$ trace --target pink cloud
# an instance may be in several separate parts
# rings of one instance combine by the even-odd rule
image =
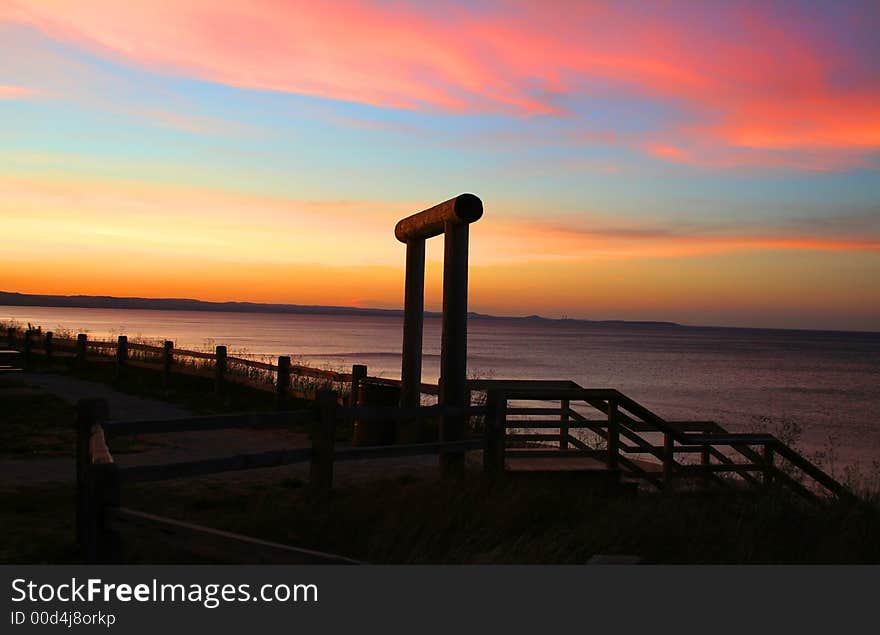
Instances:
[[[36,91],[25,87],[13,85],[4,85],[0,84],[0,100],[5,100],[24,99],[32,97],[36,95]]]
[[[614,2],[556,2],[553,7],[514,0],[474,10],[372,1],[339,0],[331,6],[293,0],[170,1],[166,0],[56,0],[14,0],[6,9],[6,18],[36,26],[46,33],[153,69],[248,88],[291,92],[394,108],[439,110],[457,113],[498,112],[519,116],[566,114],[566,101],[587,98],[597,86],[625,92],[637,99],[659,100],[678,105],[691,114],[692,123],[671,127],[664,138],[634,144],[661,160],[704,165],[779,165],[827,170],[864,163],[863,156],[880,150],[880,74],[859,70],[864,61],[855,59],[831,36],[818,41],[794,19],[782,20],[763,5],[730,5],[709,10],[667,2],[649,11]]]

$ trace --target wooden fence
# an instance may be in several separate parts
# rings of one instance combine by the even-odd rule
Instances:
[[[22,351],[22,364],[25,369],[31,368],[37,355],[48,362],[66,360],[81,367],[89,362],[114,364],[117,377],[122,377],[128,368],[147,369],[161,373],[164,385],[168,386],[174,373],[213,379],[215,393],[222,396],[230,383],[274,394],[277,408],[283,409],[291,398],[314,401],[320,389],[331,388],[348,398],[339,402],[344,405],[356,405],[360,387],[366,380],[372,384],[400,388],[401,381],[368,376],[368,368],[364,365],[353,365],[348,373],[292,364],[290,356],[278,356],[276,364],[228,355],[227,346],[217,345],[213,353],[175,348],[172,341],[165,341],[162,346],[130,342],[127,336],[121,335],[114,341],[90,339],[82,332],[73,339],[55,337],[53,333],[32,329],[26,330],[7,328],[7,346]],[[424,383],[421,387],[421,393],[436,396],[439,391],[437,385]]]
[[[316,408],[283,412],[219,415],[159,421],[109,421],[105,402],[98,400],[82,400],[77,407],[77,534],[87,562],[112,562],[121,559],[122,536],[132,533],[151,537],[210,558],[223,559],[233,554],[262,562],[351,563],[347,558],[255,539],[119,506],[119,489],[125,485],[309,462],[308,493],[317,500],[326,496],[333,487],[334,467],[338,461],[367,460],[481,450],[484,471],[493,481],[502,477],[517,458],[587,458],[603,462],[606,471],[641,480],[662,489],[672,489],[693,477],[705,486],[734,487],[736,482],[720,477],[734,475],[747,487],[785,487],[813,502],[821,502],[817,487],[834,497],[857,500],[844,486],[771,434],[732,434],[711,422],[672,422],[664,420],[616,390],[548,387],[549,382],[510,382],[504,390],[498,381],[495,387],[487,386],[488,400],[485,407],[340,407],[337,394],[327,390],[318,392]],[[311,427],[311,446],[166,464],[118,468],[107,442],[120,435],[199,431],[302,423]],[[380,419],[407,420],[444,415],[485,418],[484,435],[459,441],[364,447],[338,447],[335,443],[335,428],[340,421]],[[574,429],[588,430],[603,440],[603,447],[592,447],[572,433]],[[578,401],[604,414],[603,418],[589,419],[571,405]],[[659,460],[654,470],[632,456],[649,456]],[[698,463],[686,463],[681,457],[699,455]],[[813,488],[804,484],[792,471],[809,480]],[[777,458],[787,462],[787,470],[777,463]],[[723,449],[732,450],[738,461]]]
[[[117,562],[122,559],[123,537],[140,536],[160,541],[210,559],[225,560],[238,557],[252,562],[353,564],[353,560],[340,556],[284,545],[190,523],[120,506],[120,488],[127,484],[151,482],[308,462],[310,466],[308,487],[309,495],[316,499],[324,498],[333,486],[334,465],[340,461],[365,460],[444,453],[460,453],[485,447],[487,437],[458,441],[370,447],[335,447],[335,428],[339,421],[381,419],[409,420],[452,413],[459,416],[486,415],[485,408],[446,408],[435,406],[405,409],[392,407],[340,407],[336,392],[325,390],[318,393],[317,408],[283,412],[218,415],[158,421],[109,421],[106,401],[96,399],[82,400],[77,404],[77,492],[76,519],[77,539],[86,562]],[[216,430],[278,424],[305,424],[311,427],[311,446],[166,464],[121,468],[115,464],[108,440],[121,435]],[[485,460],[493,456],[491,448]]]

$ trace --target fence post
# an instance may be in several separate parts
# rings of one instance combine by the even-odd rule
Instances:
[[[79,399],[76,405],[75,429],[76,439],[76,497],[75,506],[76,520],[75,525],[77,542],[81,547],[84,559],[88,559],[89,554],[94,544],[90,510],[92,507],[90,477],[90,442],[91,432],[94,426],[103,424],[107,417],[107,402],[102,399],[90,399]]]
[[[283,409],[287,403],[288,399],[288,395],[290,388],[290,380],[291,358],[288,356],[278,356],[277,369],[275,403],[276,409]]]
[[[559,449],[564,450],[568,449],[569,443],[568,444],[569,430],[569,418],[570,400],[564,399],[559,403],[561,404],[560,427],[560,432]]]
[[[227,369],[227,347],[222,345],[217,345],[215,348],[215,393],[217,396],[221,396],[225,389],[225,377]]]
[[[335,391],[327,390],[320,390],[317,396],[319,418],[313,423],[311,433],[312,451],[310,469],[310,478],[309,487],[312,494],[319,497],[325,495],[332,488],[334,460],[335,431],[337,411],[337,395]]]
[[[607,448],[607,467],[611,470],[617,469],[619,456],[619,429],[618,406],[616,401],[609,399],[608,404],[608,423],[606,443]]]
[[[359,400],[359,391],[360,383],[367,375],[367,365],[353,365],[351,372],[352,379],[351,380],[349,404],[350,407],[357,407]]]
[[[23,367],[27,369],[31,368],[32,360],[32,344],[33,330],[27,328],[24,333],[23,350]]]
[[[123,375],[128,357],[127,335],[120,335],[117,340],[116,361],[116,380],[120,379]]]
[[[674,454],[674,440],[670,432],[664,432],[663,458],[662,463],[663,485],[664,489],[670,490],[673,488]]]
[[[7,347],[14,350],[16,342],[16,331],[15,327],[7,327]]]
[[[87,335],[83,333],[77,334],[76,349],[76,363],[79,368],[83,368],[85,366],[87,350]]]
[[[93,530],[93,537],[89,545],[88,562],[107,564],[121,561],[121,547],[118,534],[110,529],[107,522],[107,514],[108,508],[119,506],[119,484],[117,467],[115,463],[90,464],[91,504],[91,511],[90,526]]]
[[[164,341],[163,349],[162,370],[162,377],[163,387],[167,389],[170,384],[170,380],[171,366],[173,362],[173,341]]]
[[[53,347],[53,332],[49,331],[45,333],[45,341],[44,346],[46,361],[48,363],[52,361]]]
[[[711,473],[708,468],[711,464],[710,445],[703,445],[701,451],[701,465],[704,469],[701,479],[704,487],[708,488],[711,482]]]
[[[773,484],[775,468],[774,465],[774,460],[775,456],[773,447],[768,444],[763,446],[763,461],[764,465],[763,480],[763,484],[768,487]]]
[[[496,390],[490,390],[487,394],[487,411],[485,417],[485,443],[483,459],[485,473],[491,479],[496,479],[504,475],[505,463],[506,425],[506,416],[507,402],[506,395]]]

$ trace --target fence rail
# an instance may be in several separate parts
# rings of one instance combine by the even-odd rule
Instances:
[[[106,403],[102,400],[81,400],[77,405],[77,537],[88,562],[113,562],[121,559],[123,535],[137,534],[160,540],[191,552],[215,558],[243,555],[250,561],[317,563],[356,563],[351,559],[270,542],[121,507],[119,503],[119,488],[124,485],[202,476],[234,471],[275,467],[299,463],[310,463],[309,491],[311,496],[322,497],[332,488],[334,464],[340,461],[378,460],[387,458],[465,452],[484,448],[485,439],[479,438],[458,441],[363,447],[336,447],[335,430],[338,423],[354,418],[366,420],[392,416],[398,418],[436,416],[451,412],[464,416],[486,415],[486,408],[445,408],[434,406],[406,409],[378,407],[340,407],[337,393],[325,390],[318,393],[317,408],[278,412],[204,416],[170,420],[110,421]],[[307,423],[311,428],[311,446],[166,464],[120,467],[114,461],[108,441],[122,435],[206,431],[267,425],[286,425]]]
[[[126,335],[119,336],[116,341],[89,339],[87,334],[81,333],[74,338],[55,337],[53,333],[39,330],[7,328],[7,343],[9,348],[23,351],[23,368],[31,368],[37,356],[50,360],[68,359],[79,365],[102,362],[115,364],[117,376],[122,376],[128,367],[161,372],[165,386],[170,383],[172,375],[184,375],[213,379],[216,393],[220,396],[232,384],[274,394],[278,408],[285,407],[289,399],[315,401],[319,390],[328,387],[334,388],[343,396],[347,393],[349,397],[340,401],[341,405],[349,405],[364,383],[400,389],[400,380],[368,376],[367,366],[354,364],[348,373],[291,363],[290,356],[279,356],[275,363],[227,355],[227,346],[216,346],[213,352],[175,348],[172,341],[165,341],[162,346],[129,341]],[[439,386],[425,383],[421,385],[421,393],[428,395],[439,395]]]
[[[141,537],[152,541],[159,540],[171,547],[183,550],[216,561],[244,561],[263,564],[335,564],[354,565],[363,564],[356,560],[337,555],[272,542],[204,526],[168,518],[122,507],[113,507],[106,510],[106,524],[131,537]]]

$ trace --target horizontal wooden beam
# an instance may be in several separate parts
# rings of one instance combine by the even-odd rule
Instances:
[[[341,556],[277,543],[130,509],[109,507],[105,514],[107,524],[110,528],[128,535],[136,535],[147,540],[158,540],[172,547],[200,555],[209,559],[224,562],[271,564],[333,564],[356,565],[362,562]]]
[[[395,406],[361,406],[354,408],[340,408],[337,412],[337,416],[344,420],[353,419],[360,421],[373,421],[378,420],[401,421],[448,415],[455,416],[480,416],[486,414],[486,408],[479,406],[462,407],[438,405],[409,408],[402,408]]]
[[[721,445],[725,446],[744,445],[760,445],[773,444],[777,441],[774,436],[769,434],[755,433],[709,433],[707,434],[686,434],[680,439],[676,439],[685,444],[694,445],[710,445],[714,446]]]
[[[738,464],[732,463],[730,464],[689,465],[679,465],[676,470],[677,473],[692,474],[715,473],[720,473],[731,472],[736,473],[757,472],[765,470],[764,465],[744,464]]]
[[[446,223],[461,224],[467,224],[472,223],[480,219],[483,213],[482,201],[476,195],[465,193],[405,218],[398,222],[395,228],[395,236],[399,241],[404,243],[414,240],[423,240],[443,234]]]
[[[658,446],[644,447],[625,445],[621,445],[620,450],[623,452],[630,454],[650,454],[658,457],[662,457],[663,446]],[[675,454],[682,453],[700,453],[704,451],[703,446],[674,446],[673,450]]]
[[[165,420],[116,421],[105,424],[105,429],[108,437],[137,433],[144,434],[227,429],[259,426],[308,424],[316,420],[317,416],[314,410],[303,409],[303,410],[275,412],[260,412],[224,415],[212,415]]]
[[[519,442],[554,442],[558,443],[560,439],[560,433],[543,433],[545,434],[537,433],[518,434],[516,433],[508,433],[506,436],[508,443]]]
[[[189,357],[201,359],[215,359],[215,352],[207,352],[197,351],[182,349],[174,349],[174,357]]]
[[[606,456],[605,450],[579,449],[575,450],[543,449],[508,449],[505,453],[506,457],[511,458],[553,458],[564,459],[572,457],[600,458],[604,460]]]
[[[128,467],[119,470],[119,479],[126,483],[158,481],[201,476],[224,472],[267,468],[305,462],[311,458],[311,448],[295,448],[295,449],[271,451],[259,453],[166,464]]]
[[[381,446],[364,446],[341,448],[334,449],[334,461],[347,461],[383,458],[437,454],[444,452],[466,451],[483,449],[485,442],[482,438],[459,441]]]
[[[508,419],[506,423],[506,428],[519,428],[526,429],[533,428],[537,429],[566,427],[571,428],[589,428],[593,426],[605,427],[609,426],[607,420],[588,420],[580,419],[580,420],[564,422],[558,419],[548,420]]]
[[[566,412],[560,407],[552,408],[536,407],[532,408],[528,407],[508,407],[506,411],[508,416],[525,415],[555,415],[560,416]]]

